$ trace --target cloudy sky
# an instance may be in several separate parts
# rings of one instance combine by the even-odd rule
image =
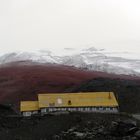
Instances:
[[[140,0],[0,0],[0,53],[5,53],[5,52],[21,50],[27,51],[43,49],[52,49],[56,51],[62,48],[79,48],[91,46],[93,45],[97,48],[105,48],[113,50],[128,51],[133,51],[140,52]]]

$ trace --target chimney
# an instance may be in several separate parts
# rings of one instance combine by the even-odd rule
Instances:
[[[111,99],[111,95],[109,91],[109,95],[108,98]]]

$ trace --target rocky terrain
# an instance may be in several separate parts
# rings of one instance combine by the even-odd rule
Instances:
[[[78,113],[67,113],[63,114],[55,115],[52,114],[44,116],[35,116],[28,118],[19,117],[13,116],[15,117],[11,116],[0,117],[0,136],[1,140],[86,140],[84,139],[91,140],[139,140],[140,138],[140,122],[131,117],[126,115],[116,114],[109,114],[87,113],[80,113],[76,112]]]
[[[58,135],[54,135],[53,138],[55,140],[94,140],[92,139],[97,140],[138,140],[140,137],[140,130],[138,124],[131,118],[132,119],[122,116],[118,116],[118,118],[117,119],[117,115],[105,114],[101,115],[97,114],[93,114],[95,115],[92,120],[86,120],[85,114],[84,113],[84,117],[78,116],[77,120],[80,122],[75,125],[77,126],[72,126],[72,127],[65,131],[63,131],[59,134]],[[108,122],[106,117],[109,117],[107,118],[111,120],[109,121]],[[94,117],[96,116],[97,118]],[[88,116],[87,118],[89,118]],[[103,117],[105,118],[102,118]]]

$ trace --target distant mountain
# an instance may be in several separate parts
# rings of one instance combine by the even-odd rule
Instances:
[[[57,52],[52,52],[47,50],[42,50],[34,52],[18,52],[8,53],[0,57],[0,64],[5,64],[10,62],[25,61],[29,61],[43,63],[53,63],[66,65],[70,66],[74,66],[79,68],[91,70],[104,72],[118,74],[132,75],[136,76],[140,76],[140,58],[135,56],[137,55],[136,54],[128,52],[115,52],[107,51],[103,49],[97,49],[94,47],[90,47],[86,49],[77,50],[72,48],[66,48],[62,51],[64,51],[63,55],[58,55]]]

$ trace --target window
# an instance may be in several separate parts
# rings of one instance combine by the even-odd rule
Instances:
[[[41,110],[42,113],[46,112],[46,109],[44,108],[42,109]]]
[[[108,108],[106,108],[107,111],[111,111],[110,110],[109,106]]]
[[[30,112],[23,112],[23,116],[31,116],[32,113]]]
[[[52,112],[52,108],[49,108],[49,111]]]
[[[61,98],[58,98],[57,101],[58,104],[61,105],[63,103]]]
[[[99,110],[103,110],[103,107],[99,107]]]
[[[32,114],[37,114],[39,112],[37,111],[33,111]]]

